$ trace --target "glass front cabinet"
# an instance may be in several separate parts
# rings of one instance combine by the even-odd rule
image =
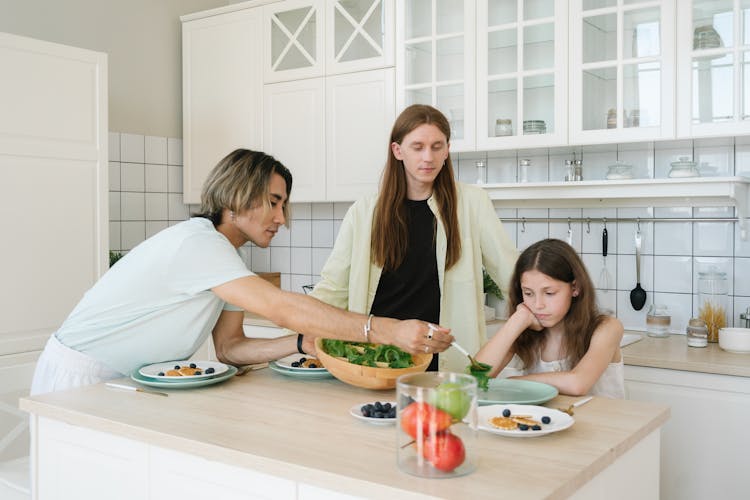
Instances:
[[[677,133],[679,137],[696,137],[736,135],[750,133],[750,35],[750,0],[684,0],[678,10],[678,56],[677,95],[678,100]]]
[[[664,139],[674,138],[674,118],[675,0],[648,1],[638,0],[570,0],[570,54],[571,60],[570,143],[577,144]]]
[[[449,120],[452,129],[451,152],[475,150],[475,66],[474,62],[475,40],[475,0],[401,0],[397,3],[396,28],[396,103],[398,112],[411,104],[429,104],[441,110]]]
[[[567,120],[568,76],[567,72],[568,14],[567,0],[482,0],[477,3],[477,149],[496,149],[559,145],[567,143]]]

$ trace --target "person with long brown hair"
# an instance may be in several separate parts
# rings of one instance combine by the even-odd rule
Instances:
[[[457,341],[467,349],[476,352],[486,339],[483,303],[483,266],[500,286],[508,282],[518,252],[505,231],[486,192],[479,187],[456,182],[450,155],[450,126],[444,115],[432,106],[412,104],[399,115],[392,128],[379,193],[359,200],[352,205],[344,218],[332,252],[321,272],[321,279],[311,294],[330,304],[353,311],[399,318],[415,318],[450,328]],[[429,369],[463,371],[467,365],[466,357],[453,350],[437,349],[429,335],[424,339],[424,352],[444,352],[434,358]]]
[[[511,366],[521,370],[521,374],[513,377],[543,382],[555,386],[561,394],[574,395],[590,394],[615,398],[624,398],[624,370],[620,345],[624,326],[614,317],[600,313],[596,305],[595,288],[580,257],[570,245],[558,239],[545,239],[531,245],[521,253],[513,274],[508,298],[509,310],[514,312],[508,320],[476,355],[476,359],[492,366],[489,376],[497,376],[504,367]]]
[[[120,260],[88,291],[63,324],[50,338],[37,364],[31,394],[64,390],[132,374],[144,365],[189,358],[211,334],[217,358],[228,365],[243,365],[274,360],[298,351],[313,350],[313,337],[322,336],[347,340],[393,344],[412,353],[421,352],[427,334],[434,349],[446,349],[454,337],[424,321],[368,316],[338,309],[304,294],[281,290],[250,271],[238,253],[238,248],[250,241],[262,248],[267,247],[281,225],[288,224],[288,204],[293,178],[285,166],[270,155],[245,149],[236,149],[221,160],[209,174],[203,186],[200,211],[191,218],[158,233],[135,247]],[[305,331],[309,336],[292,335],[271,339],[245,338],[242,327],[244,310],[257,313],[284,327]]]

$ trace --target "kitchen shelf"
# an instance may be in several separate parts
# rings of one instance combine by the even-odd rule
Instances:
[[[746,239],[746,221],[750,208],[750,177],[719,177],[648,179],[601,181],[484,184],[482,187],[488,192],[496,207],[507,208],[601,208],[624,207],[667,207],[682,206],[705,207],[728,206],[736,207],[742,239]]]

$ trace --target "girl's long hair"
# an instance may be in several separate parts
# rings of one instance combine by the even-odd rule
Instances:
[[[565,335],[563,339],[564,357],[570,360],[571,366],[575,366],[585,354],[588,349],[593,332],[605,318],[597,308],[594,286],[581,259],[572,247],[565,242],[557,239],[544,239],[533,244],[523,251],[516,263],[512,278],[508,301],[510,313],[515,311],[517,306],[524,302],[521,286],[521,278],[524,272],[532,270],[538,271],[554,279],[571,284],[575,283],[578,295],[572,298],[570,309],[563,319]],[[514,350],[523,362],[525,367],[533,366],[539,358],[546,336],[527,328],[515,341]]]
[[[442,113],[433,107],[425,105],[413,105],[406,108],[395,121],[388,146],[388,154],[378,198],[375,209],[371,237],[371,249],[373,262],[387,270],[397,269],[405,258],[408,242],[407,211],[405,203],[407,192],[407,182],[403,163],[394,156],[391,146],[394,142],[401,144],[405,136],[424,123],[436,126],[446,136],[446,143],[450,142],[450,127],[448,121]],[[450,269],[461,257],[461,245],[457,213],[457,191],[451,159],[449,154],[433,185],[433,195],[437,203],[440,217],[445,228],[447,241],[446,269]],[[433,237],[437,229],[433,227]]]
[[[288,207],[292,184],[292,175],[284,165],[273,157],[262,152],[243,149],[236,149],[223,158],[210,172],[202,187],[200,210],[193,216],[209,218],[216,227],[220,224],[223,209],[238,212],[263,204],[265,210],[271,210],[268,191],[272,174],[277,173],[286,181],[287,202],[282,206],[287,228],[290,220]]]

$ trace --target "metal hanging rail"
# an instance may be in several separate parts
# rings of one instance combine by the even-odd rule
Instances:
[[[523,224],[530,223],[541,223],[545,222],[568,223],[579,222],[587,224],[587,232],[589,232],[591,222],[602,222],[606,227],[606,223],[632,222],[636,223],[640,228],[640,223],[659,222],[738,222],[740,219],[736,217],[697,218],[677,217],[673,218],[659,217],[646,217],[642,218],[638,217],[500,217],[501,222],[514,222]]]

